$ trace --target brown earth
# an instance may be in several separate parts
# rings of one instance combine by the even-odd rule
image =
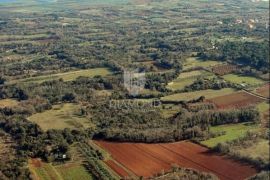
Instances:
[[[127,173],[122,167],[121,167],[112,160],[109,160],[105,162],[107,165],[119,175],[122,177],[129,177],[128,171]]]
[[[270,84],[267,84],[263,86],[262,87],[257,89],[256,92],[258,94],[264,97],[269,98],[270,96],[269,87],[270,89]]]
[[[252,105],[257,104],[263,101],[263,100],[257,97],[252,95],[245,92],[236,92],[238,93],[233,93],[228,95],[216,97],[208,100],[209,101],[215,104],[217,108],[221,109],[234,108],[239,108],[248,106]]]
[[[95,141],[95,143],[109,152],[112,156],[112,158],[123,166],[128,170],[138,176],[149,177],[156,175],[164,170],[164,171],[168,171],[171,169],[172,165],[176,164],[181,167],[194,169],[205,172],[209,172],[214,174],[223,180],[232,179],[236,179],[241,180],[256,174],[256,169],[248,165],[245,165],[239,162],[237,162],[224,156],[220,156],[209,152],[209,149],[193,143],[185,141],[175,143],[157,144],[131,143],[117,143],[102,141]],[[108,164],[113,170],[114,167]],[[119,173],[120,177],[122,175]]]

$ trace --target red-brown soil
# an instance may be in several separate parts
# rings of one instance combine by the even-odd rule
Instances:
[[[224,156],[220,156],[213,153],[210,153],[208,149],[199,145],[190,142],[184,141],[176,143],[156,144],[132,143],[117,143],[102,141],[96,141],[95,143],[109,152],[115,160],[123,166],[128,170],[138,176],[149,177],[153,176],[159,173],[163,170],[166,171],[170,170],[173,164],[176,164],[181,167],[188,168],[192,168],[201,171],[213,173],[221,179],[225,180],[230,179],[237,179],[239,180],[244,179],[253,175],[256,173],[256,169],[248,165],[245,165],[228,158]],[[109,164],[107,164],[113,169],[115,168]]]
[[[210,99],[208,100],[211,102],[215,104],[217,108],[221,109],[234,108],[239,108],[248,106],[252,105],[257,104],[263,101],[263,100],[257,97],[244,92],[236,92],[238,93],[234,93],[227,95],[218,97]]]
[[[262,86],[262,87],[257,89],[256,92],[258,94],[264,97],[269,98],[270,96],[269,87],[270,89],[270,84],[269,84]]]
[[[112,160],[109,160],[105,162],[107,165],[119,175],[122,177],[129,177],[129,174],[121,167]]]

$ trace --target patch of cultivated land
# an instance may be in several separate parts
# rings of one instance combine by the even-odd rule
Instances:
[[[36,180],[38,179],[41,180],[54,180],[52,179],[59,180],[71,180],[75,179],[86,180],[90,180],[93,178],[92,177],[82,165],[77,163],[71,163],[62,165],[54,166],[52,164],[43,162],[39,159],[31,159],[28,161],[28,165],[32,175],[32,178]]]
[[[234,93],[226,95],[213,98],[209,100],[217,106],[217,108],[223,109],[230,108],[235,108],[244,107],[257,104],[263,101],[262,99],[252,95],[245,92],[236,92],[238,93]]]
[[[241,123],[237,124],[232,124],[216,126],[210,127],[210,131],[211,133],[224,134],[201,142],[202,144],[207,146],[209,147],[213,147],[217,145],[219,143],[221,143],[234,140],[245,136],[248,131],[257,131],[259,126],[247,123]]]
[[[17,100],[9,99],[1,99],[0,102],[0,108],[9,107],[14,107],[14,106],[18,105],[19,102]]]
[[[73,129],[88,128],[93,126],[90,121],[89,119],[84,116],[80,115],[80,107],[78,104],[66,103],[67,104],[56,105],[50,110],[48,110],[44,112],[35,114],[29,117],[29,120],[33,122],[38,124],[43,130],[56,129],[62,129],[69,128]]]
[[[270,89],[270,84],[267,84],[255,90],[255,93],[267,98],[269,98],[270,96],[269,87]]]
[[[223,76],[222,76],[225,80],[233,83],[239,84],[243,84],[251,86],[256,86],[261,85],[265,83],[263,80],[253,77],[248,76],[244,76],[233,74],[228,74]]]
[[[186,87],[187,86],[191,85],[198,77],[202,77],[211,76],[211,73],[209,73],[203,70],[196,70],[198,71],[193,71],[181,73],[176,79],[169,83],[168,82],[167,88],[173,90],[180,90]]]
[[[216,97],[221,96],[235,92],[235,90],[230,88],[223,88],[225,89],[218,90],[214,90],[210,89],[206,90],[196,91],[184,93],[177,93],[172,95],[166,96],[161,98],[162,101],[170,101],[174,102],[185,101],[196,99],[202,96],[203,96],[207,99],[213,98]]]
[[[80,180],[90,180],[94,179],[92,177],[82,165],[75,163],[71,164],[69,164],[57,166],[55,166],[55,169],[60,173],[61,177],[65,180],[75,180],[79,179]]]
[[[95,143],[109,152],[114,160],[139,177],[141,176],[146,177],[150,177],[159,173],[163,170],[167,171],[171,168],[173,164],[177,164],[181,167],[188,168],[192,168],[201,171],[206,172],[210,172],[216,175],[221,179],[244,179],[253,175],[257,172],[255,169],[249,166],[234,161],[223,156],[220,156],[210,153],[208,149],[199,145],[189,142],[184,141],[175,143],[157,144],[131,143],[118,143],[102,141],[95,141]]]
[[[62,79],[65,81],[71,81],[81,76],[87,77],[102,76],[110,75],[112,72],[108,70],[110,69],[104,68],[93,68],[95,69],[90,69],[74,71],[70,71],[68,72],[55,74],[40,76],[23,79],[15,80],[11,81],[11,83],[19,82],[28,83],[41,83],[45,81],[53,80]]]
[[[197,57],[189,57],[191,58],[187,58],[185,63],[183,67],[183,70],[185,70],[197,67],[201,67],[208,68],[219,64],[223,64],[222,63],[218,61],[208,60],[202,60]]]

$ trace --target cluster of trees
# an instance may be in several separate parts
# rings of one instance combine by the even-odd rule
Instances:
[[[217,59],[227,61],[231,61],[238,64],[250,66],[256,68],[256,69],[264,72],[268,72],[269,70],[268,68],[270,64],[269,63],[269,41],[257,42],[252,42],[232,41],[226,41],[226,42],[218,44],[217,47],[219,48],[206,51],[199,53],[200,57],[206,59]]]
[[[219,89],[232,87],[230,88],[233,88],[237,86],[232,83],[228,82],[218,78],[199,78],[190,85],[185,87],[184,91],[188,92],[190,91],[203,90],[210,89],[214,89],[218,90]]]
[[[148,109],[135,106],[131,107],[126,107],[112,106],[109,102],[105,102],[91,106],[91,109],[88,109],[89,113],[94,115],[92,120],[97,126],[97,130],[93,138],[122,141],[145,142],[169,142],[186,139],[191,139],[197,137],[207,136],[210,125],[211,126],[233,123],[248,122],[246,121],[256,122],[259,117],[259,113],[255,110],[251,108],[246,109],[222,111],[214,110],[203,110],[196,112],[189,111],[184,109],[173,117],[168,119],[164,118],[161,113],[160,108],[155,107]]]

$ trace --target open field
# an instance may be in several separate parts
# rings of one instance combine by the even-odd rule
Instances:
[[[55,166],[55,168],[64,180],[74,180],[78,179],[83,180],[90,180],[94,179],[92,177],[82,165],[74,163],[75,164],[70,164]]]
[[[242,76],[234,74],[226,74],[228,75],[224,75],[223,78],[227,81],[238,84],[244,84],[250,86],[256,86],[261,85],[265,83],[263,80],[253,77],[247,76]]]
[[[264,101],[264,100],[255,96],[249,94],[245,92],[237,92],[235,93],[229,94],[222,96],[216,97],[209,100],[210,102],[214,103],[217,107],[218,108],[222,109],[231,108],[237,108],[244,107],[257,104]]]
[[[185,101],[196,99],[202,96],[203,96],[207,99],[208,99],[224,95],[233,93],[236,90],[229,88],[223,88],[225,89],[217,90],[211,90],[213,89],[198,91],[183,93],[179,93],[167,96],[161,98],[162,101],[170,101],[174,102]]]
[[[256,93],[264,97],[269,98],[270,96],[270,92],[269,91],[270,85],[268,84],[265,85],[255,90],[255,94]]]
[[[269,160],[269,144],[269,140],[264,139],[260,139],[259,141],[254,143],[250,146],[237,146],[232,148],[241,155],[246,157],[250,157],[254,159],[259,158],[263,159],[266,162],[270,161]]]
[[[168,171],[174,163],[180,166],[180,167],[191,168],[201,171],[210,172],[216,175],[221,179],[243,179],[253,175],[256,173],[256,170],[249,166],[245,165],[239,163],[222,156],[215,155],[210,153],[208,149],[199,145],[189,142],[184,141],[176,143],[158,144],[129,143],[117,143],[101,141],[96,141],[97,144],[111,153],[113,159],[138,176],[150,177],[159,173],[163,170]]]
[[[18,105],[19,102],[15,100],[11,99],[0,99],[0,108],[9,107],[13,107],[17,105]]]
[[[36,180],[40,179],[43,180],[59,179],[63,179],[60,175],[51,164],[42,162],[40,159],[29,159],[28,164],[29,169],[32,174],[32,178]]]
[[[226,64],[221,65],[223,64],[219,65],[217,65],[212,68],[213,73],[217,74],[218,75],[223,75],[228,74],[233,72],[238,68],[234,65]]]
[[[220,143],[228,141],[231,141],[240,137],[242,137],[249,131],[254,131],[258,130],[258,126],[256,125],[245,123],[241,123],[237,124],[232,124],[216,126],[210,127],[210,132],[215,133],[225,133],[224,135],[218,136],[214,138],[211,138],[207,140],[201,142],[202,144],[207,146],[209,147],[213,147]]]
[[[191,68],[200,67],[208,68],[212,66],[219,65],[217,64],[222,64],[222,63],[218,61],[208,60],[201,60],[195,57],[189,57],[191,58],[187,58],[185,64],[184,62],[183,70],[186,70]]]
[[[32,175],[33,180],[54,180],[52,179],[59,180],[70,180],[77,179],[86,180],[90,180],[93,178],[92,177],[83,166],[79,164],[75,164],[71,163],[62,165],[53,166],[52,164],[43,162],[39,159],[31,159],[28,161],[28,165]]]
[[[67,128],[76,129],[92,127],[92,125],[90,122],[90,120],[85,117],[80,115],[80,106],[76,104],[67,103],[67,104],[56,105],[50,110],[40,113],[35,114],[29,117],[29,120],[38,124],[43,130],[54,129],[63,129]]]
[[[191,85],[198,77],[202,77],[211,76],[212,74],[207,72],[203,70],[196,70],[198,71],[185,72],[181,73],[178,77],[167,85],[167,88],[173,90],[180,90],[186,87],[187,86]]]
[[[62,79],[65,81],[71,81],[81,76],[88,77],[101,76],[105,76],[111,74],[111,70],[110,72],[107,68],[93,68],[95,69],[90,69],[74,71],[70,71],[68,72],[55,74],[40,76],[23,79],[16,80],[12,80],[11,83],[19,82],[26,83],[41,83],[45,81],[53,80]]]

